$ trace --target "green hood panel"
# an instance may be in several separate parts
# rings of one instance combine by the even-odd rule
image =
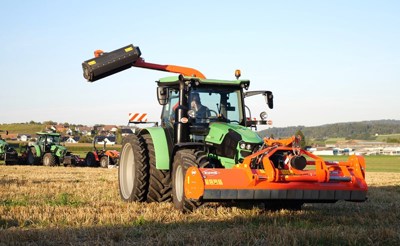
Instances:
[[[63,146],[59,145],[52,145],[51,148],[51,152],[55,154],[57,156],[61,158],[63,158],[67,151],[67,148]]]
[[[215,122],[210,124],[210,129],[209,133],[206,138],[206,142],[210,142],[216,144],[221,144],[225,135],[230,131],[228,130],[232,130],[239,134],[242,138],[242,140],[248,143],[262,143],[263,141],[261,137],[255,132],[243,126],[235,124],[231,124],[218,122]]]

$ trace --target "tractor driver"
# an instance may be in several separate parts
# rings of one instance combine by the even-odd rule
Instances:
[[[201,104],[201,102],[200,97],[198,93],[192,93],[191,102],[191,108],[195,113],[196,118],[199,119],[205,119],[209,117],[210,117],[210,113],[209,109],[205,106]]]

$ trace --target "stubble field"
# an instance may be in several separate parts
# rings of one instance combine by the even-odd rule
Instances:
[[[367,182],[370,188],[368,194],[369,200],[363,203],[340,202],[333,204],[306,204],[301,211],[264,211],[262,205],[251,207],[240,204],[222,204],[214,203],[206,205],[191,214],[183,214],[173,209],[172,203],[126,203],[121,201],[118,191],[117,169],[51,167],[33,166],[8,166],[0,165],[0,245],[114,245],[119,244],[142,245],[263,245],[302,245],[397,245],[400,240],[400,173],[386,172],[367,172]]]

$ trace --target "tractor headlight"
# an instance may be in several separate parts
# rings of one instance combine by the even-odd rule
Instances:
[[[240,144],[239,145],[240,149],[246,150],[250,150],[252,149],[252,145],[249,143],[247,143],[243,141],[242,141],[238,143]]]

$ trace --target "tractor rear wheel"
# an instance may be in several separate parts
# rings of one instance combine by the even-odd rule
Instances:
[[[175,208],[185,213],[191,212],[200,206],[202,202],[186,199],[184,192],[184,184],[186,172],[188,168],[193,166],[197,167],[199,166],[197,152],[193,149],[185,149],[177,151],[174,158],[172,176],[172,185],[173,183],[172,191],[173,201]]]
[[[96,158],[93,152],[88,152],[85,158],[85,160],[86,166],[91,167],[98,167],[99,165],[96,160]]]
[[[149,159],[150,173],[149,188],[149,192],[147,196],[147,202],[163,202],[171,200],[171,178],[169,169],[167,171],[156,169],[156,161],[154,145],[153,140],[149,134],[146,134],[142,136],[145,139],[147,147]]]
[[[46,166],[55,166],[56,164],[56,160],[52,153],[46,153],[45,155],[44,153],[43,160],[43,165]]]
[[[36,155],[36,151],[34,147],[32,147],[27,150],[27,164],[32,165],[37,165],[38,163]]]
[[[17,152],[13,149],[11,151],[7,151],[4,155],[4,159],[5,165],[10,165],[17,164],[16,161],[16,160],[18,157],[18,156]]]
[[[149,170],[148,159],[147,159],[145,142],[143,138],[139,136],[135,135],[129,135],[123,139],[121,156],[118,173],[119,187],[120,195],[123,200],[128,202],[137,201],[141,202],[146,201],[148,191],[149,183]]]
[[[102,158],[101,156],[100,162],[100,166],[103,168],[108,168],[109,164],[109,157],[107,156],[103,156]]]

